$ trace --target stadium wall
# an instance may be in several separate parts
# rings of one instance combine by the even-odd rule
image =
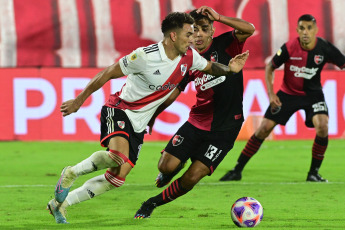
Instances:
[[[74,97],[82,88],[90,78],[103,68],[113,63],[139,46],[146,46],[161,40],[160,22],[171,11],[188,11],[206,4],[203,0],[34,0],[27,1],[18,0],[2,0],[0,4],[0,119],[0,140],[97,140],[99,131],[98,113],[107,96],[121,87],[125,79],[117,79],[108,84],[91,98],[78,113],[63,119],[58,111],[62,101]],[[250,50],[251,55],[245,66],[245,79],[244,110],[246,121],[239,138],[246,139],[252,134],[259,123],[268,104],[268,100],[265,88],[263,67],[284,42],[296,36],[296,23],[299,16],[306,13],[312,14],[316,17],[319,28],[318,35],[330,41],[345,54],[345,16],[345,0],[214,0],[206,2],[222,15],[242,18],[254,24],[256,28],[255,34],[245,43],[244,50]],[[344,71],[338,71],[331,65],[326,65],[323,74],[323,83],[330,114],[330,138],[343,138],[345,128]],[[160,116],[155,125],[153,136],[146,136],[146,140],[167,140],[188,117],[189,108],[195,101],[193,86],[189,86],[174,104]],[[290,119],[287,127],[277,127],[269,138],[277,139],[306,139],[313,138],[314,132],[303,125],[304,113],[299,112]],[[228,30],[227,26],[215,22],[216,36]],[[276,79],[278,88],[281,80],[281,73],[279,69]]]
[[[112,80],[90,97],[78,112],[67,117],[63,118],[59,110],[62,101],[73,98],[85,87],[88,82],[100,69],[96,68],[75,68],[71,69],[65,68],[13,68],[9,69],[0,69],[1,82],[0,87],[1,96],[0,105],[0,115],[1,119],[0,128],[0,140],[99,140],[99,117],[100,109],[110,94],[120,90],[126,78]],[[264,70],[244,70],[244,99],[243,103],[246,122],[240,134],[239,139],[247,139],[256,129],[269,103],[265,85]],[[345,138],[345,71],[324,70],[322,82],[330,115],[329,126],[329,138]],[[152,136],[147,135],[145,140],[168,140],[183,123],[187,120],[190,108],[195,102],[195,88],[191,83],[175,102],[157,118]],[[299,111],[291,118],[285,127],[277,126],[270,138],[277,139],[307,139],[314,138],[315,133],[313,129],[305,128],[304,123],[304,111]],[[279,88],[282,79],[283,71],[277,70],[275,76],[275,90]]]

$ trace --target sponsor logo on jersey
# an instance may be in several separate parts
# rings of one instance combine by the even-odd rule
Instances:
[[[302,60],[302,57],[290,57],[290,60]]]
[[[215,78],[215,76],[207,74],[203,74],[203,75],[204,76],[195,78],[194,83],[195,81],[195,86],[203,85],[205,83]]]
[[[133,54],[132,54],[130,58],[132,62],[133,61],[136,59],[137,59],[137,54],[135,53]]]
[[[292,65],[290,67],[290,71],[295,72],[294,75],[295,77],[299,77],[307,79],[311,79],[314,75],[315,76],[319,68],[314,68],[300,67]]]
[[[158,68],[153,74],[154,75],[161,75],[160,71],[159,70]]]
[[[315,55],[314,58],[314,62],[318,65],[322,63],[324,59],[324,56],[320,55]]]
[[[187,64],[182,64],[181,67],[181,74],[183,77],[186,73],[187,69]]]
[[[199,88],[203,91],[204,91],[217,85],[220,84],[226,80],[226,77],[225,76],[221,76],[217,78],[204,84]]]
[[[153,85],[149,85],[149,89],[157,91],[167,90],[171,90],[175,88],[177,86],[174,84],[172,84],[169,82],[164,85],[159,85],[157,86]]]
[[[279,49],[276,54],[279,56],[281,55],[282,51],[283,50]]]
[[[117,123],[119,127],[119,128],[123,129],[125,126],[125,122],[123,121],[117,121]]]
[[[210,60],[213,62],[218,62],[218,55],[216,51],[215,51],[211,53]]]
[[[179,135],[175,135],[173,138],[172,142],[173,146],[177,146],[181,144],[183,142],[184,138]]]

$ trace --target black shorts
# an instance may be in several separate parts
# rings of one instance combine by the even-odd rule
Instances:
[[[192,161],[197,160],[201,161],[205,165],[210,168],[211,173],[209,175],[213,173],[217,167],[227,154],[232,148],[241,128],[242,123],[234,127],[233,129],[224,131],[207,131],[199,129],[194,126],[188,122],[185,122],[179,129],[176,133],[170,140],[165,149],[165,151],[181,160],[181,162],[185,162],[190,158]]]
[[[101,131],[100,142],[103,147],[108,147],[109,141],[112,137],[119,136],[123,137],[127,139],[129,143],[129,163],[134,167],[138,158],[143,142],[145,131],[138,133],[134,132],[132,125],[125,112],[119,109],[103,106],[101,111],[101,115],[100,119],[101,123]]]
[[[317,114],[326,114],[328,117],[328,110],[326,102],[324,96],[323,92],[321,90],[320,92],[302,96],[292,95],[287,94],[279,90],[277,94],[282,104],[281,108],[274,111],[271,110],[271,106],[268,107],[264,116],[266,118],[274,121],[278,124],[285,125],[289,119],[293,114],[299,110],[304,109],[306,116],[305,125],[308,127],[313,128],[314,126],[312,122],[312,117]]]

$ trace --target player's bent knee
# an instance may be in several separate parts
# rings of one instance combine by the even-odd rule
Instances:
[[[166,152],[165,151],[159,161],[158,166],[158,168],[161,173],[168,174],[172,173],[178,168],[181,163],[181,161],[177,158]]]
[[[108,152],[108,156],[112,159],[115,164],[116,167],[124,164],[127,162],[128,162],[128,157],[122,153],[118,151],[114,150],[111,150],[111,148]]]
[[[107,170],[105,174],[104,175],[107,181],[115,187],[120,187],[124,184],[125,180],[125,178],[120,177],[117,175],[116,175],[108,170]]]
[[[317,127],[316,128],[322,132],[328,132],[328,123],[322,123]]]
[[[158,168],[161,173],[165,174],[169,174],[173,172],[175,171],[173,170],[175,170],[177,166],[174,165],[168,162],[161,162],[158,164]]]
[[[167,167],[167,163],[166,165],[164,162],[159,162],[158,166],[158,170],[161,172],[165,174],[169,173],[169,171]]]

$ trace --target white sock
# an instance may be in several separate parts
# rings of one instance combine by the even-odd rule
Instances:
[[[85,201],[102,194],[115,188],[120,186],[117,186],[115,186],[109,182],[108,181],[105,177],[105,175],[103,174],[90,179],[87,181],[80,187],[70,192],[67,197],[65,201],[68,202],[63,204],[65,207],[69,206]],[[123,178],[123,182],[120,187],[124,182]]]
[[[88,173],[107,168],[116,167],[125,163],[128,159],[126,156],[116,151],[98,151],[94,153],[88,158],[77,164],[71,168],[71,171],[77,176],[83,175]]]

